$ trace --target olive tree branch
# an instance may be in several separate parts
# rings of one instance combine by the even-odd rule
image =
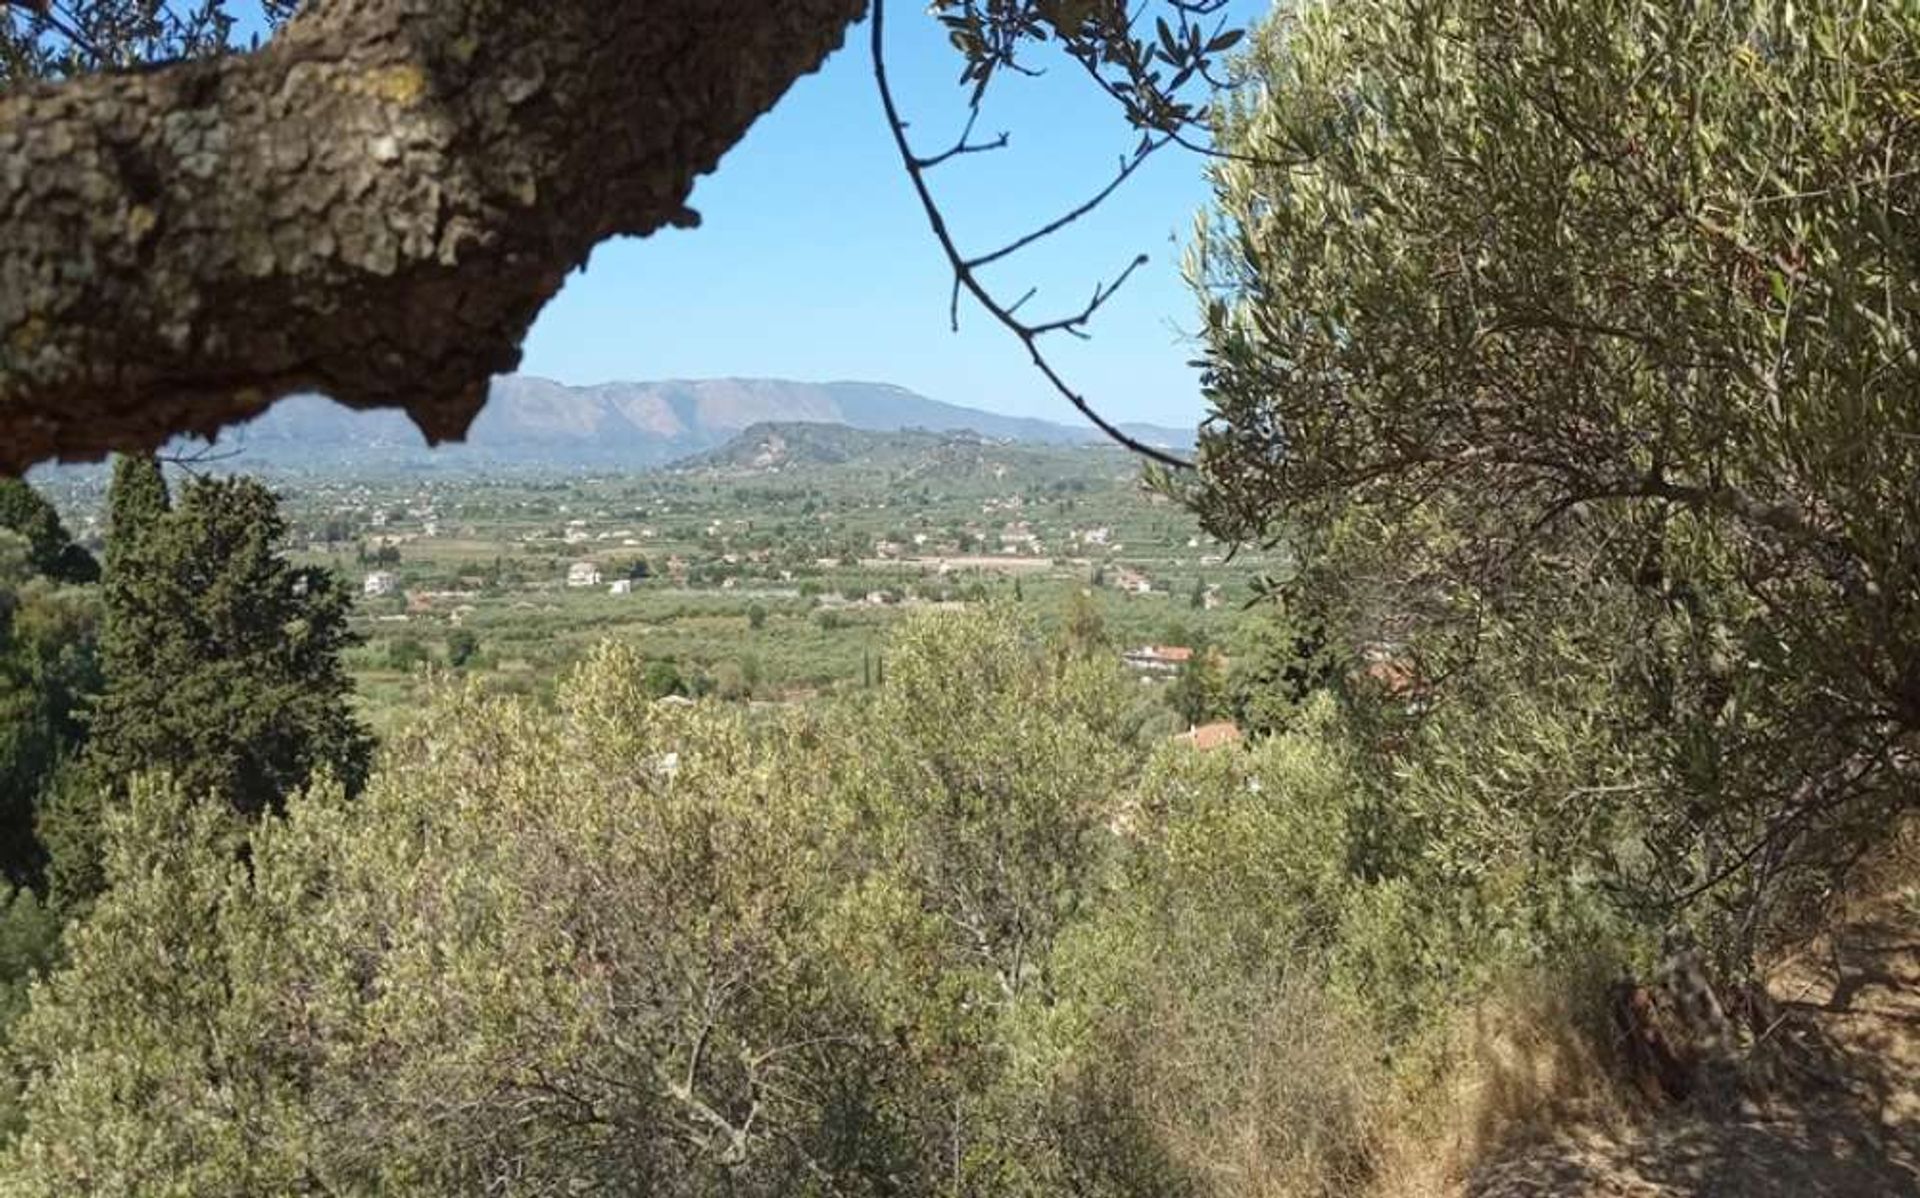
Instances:
[[[55,33],[97,60],[104,60],[104,56],[99,48],[80,31],[79,24],[68,15],[63,13],[47,0],[4,0],[10,7],[25,9],[32,15],[28,18],[31,24],[36,22]]]
[[[916,162],[920,170],[929,170],[955,157],[1005,148],[1009,142],[1009,134],[1004,130],[991,141],[975,143],[969,140],[979,112],[978,107],[970,108],[970,114],[961,134],[952,147],[936,155],[916,158]]]
[[[1084,335],[1084,325],[1143,261],[1139,256],[1110,283],[1097,286],[1087,306],[1069,317],[1029,325],[1012,311],[1027,299],[1025,295],[1011,307],[1000,303],[979,280],[975,267],[1000,259],[1082,217],[1113,191],[1151,150],[1143,146],[1122,169],[1121,177],[1091,200],[1040,231],[1002,247],[981,260],[970,259],[959,250],[925,176],[929,161],[937,165],[972,146],[989,149],[990,144],[970,143],[965,132],[952,150],[927,160],[914,153],[887,76],[884,51],[884,0],[873,0],[869,43],[873,72],[892,138],[931,228],[955,274],[951,315],[957,320],[958,295],[962,288],[1024,345],[1034,365],[1060,395],[1110,439],[1137,454],[1171,468],[1190,469],[1193,463],[1127,434],[1097,412],[1088,400],[1065,381],[1041,348],[1039,339],[1047,333],[1063,331]]]
[[[1769,821],[1761,836],[1718,869],[1667,899],[1669,908],[1680,911],[1748,866],[1758,855],[1784,840],[1796,839],[1812,816],[1844,805],[1875,792],[1867,784],[1884,771],[1900,772],[1909,762],[1897,745],[1890,742],[1871,754],[1859,751],[1822,773],[1802,780],[1794,789],[1784,813]]]
[[[1115,175],[1101,190],[1079,205],[1044,225],[996,249],[967,259],[963,265],[970,270],[980,268],[1007,257],[1046,237],[1056,233],[1090,213],[1123,185],[1146,159],[1171,140],[1164,137],[1158,141],[1147,141],[1131,155],[1123,159]]]

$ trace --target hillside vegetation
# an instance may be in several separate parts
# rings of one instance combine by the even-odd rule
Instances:
[[[958,482],[970,473],[1023,466],[1031,471],[1035,462],[1047,460],[1043,453],[1027,451],[965,431],[944,433],[910,428],[889,432],[862,430],[839,424],[771,421],[752,424],[717,448],[675,461],[671,468],[678,471],[745,474],[786,472],[828,466],[855,464],[862,470],[899,478],[925,474],[944,483]]]
[[[106,890],[12,1037],[23,1121],[0,1184],[22,1195],[168,1187],[190,1193],[379,1192],[877,1192],[912,1191],[1250,1193],[1359,1186],[1378,1166],[1400,1091],[1444,1070],[1454,994],[1557,961],[1552,944],[1625,945],[1616,924],[1571,881],[1539,876],[1522,846],[1459,821],[1434,836],[1377,844],[1370,808],[1471,797],[1430,772],[1383,792],[1341,745],[1345,720],[1328,701],[1308,705],[1298,728],[1244,753],[1147,752],[1113,734],[1127,685],[1110,661],[1074,656],[1001,611],[914,620],[895,639],[887,682],[868,700],[750,728],[727,706],[661,707],[644,691],[640,658],[610,647],[569,677],[553,710],[452,686],[388,749],[358,802],[323,778],[253,830],[162,781],[141,784],[109,823]]]

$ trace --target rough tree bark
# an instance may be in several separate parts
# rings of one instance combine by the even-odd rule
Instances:
[[[402,406],[431,440],[459,437],[484,401],[488,378],[517,364],[521,339],[538,310],[599,240],[695,222],[686,202],[692,185],[798,77],[817,68],[864,9],[865,0],[317,0],[255,53],[38,86],[0,96],[0,474],[44,460],[153,448],[179,432],[211,433],[296,390],[321,390],[354,407]]]

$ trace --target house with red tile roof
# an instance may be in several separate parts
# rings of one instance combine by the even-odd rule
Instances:
[[[1186,732],[1176,735],[1174,739],[1201,751],[1207,751],[1239,743],[1244,739],[1241,731],[1232,720],[1222,720],[1192,727]]]
[[[1146,645],[1125,652],[1122,656],[1125,663],[1132,668],[1147,673],[1172,673],[1193,657],[1194,650],[1185,646],[1166,646]]]

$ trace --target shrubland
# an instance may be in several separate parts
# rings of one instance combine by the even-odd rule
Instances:
[[[1354,748],[1353,705],[1319,691],[1286,730],[1242,752],[1144,746],[1120,730],[1130,685],[1109,657],[1065,652],[1004,606],[910,619],[889,645],[887,678],[870,693],[757,721],[723,702],[660,705],[631,649],[610,643],[567,677],[551,707],[444,679],[432,708],[387,746],[358,800],[324,777],[257,822],[159,777],[142,780],[109,819],[105,889],[11,1038],[22,1118],[0,1174],[10,1193],[220,1192],[1345,1193],[1375,1177],[1450,1044],[1452,1021],[1492,984],[1633,939],[1594,889],[1534,848],[1557,815],[1460,782],[1448,760],[1399,780],[1372,777]],[[1395,795],[1414,796],[1429,817],[1376,826]]]

